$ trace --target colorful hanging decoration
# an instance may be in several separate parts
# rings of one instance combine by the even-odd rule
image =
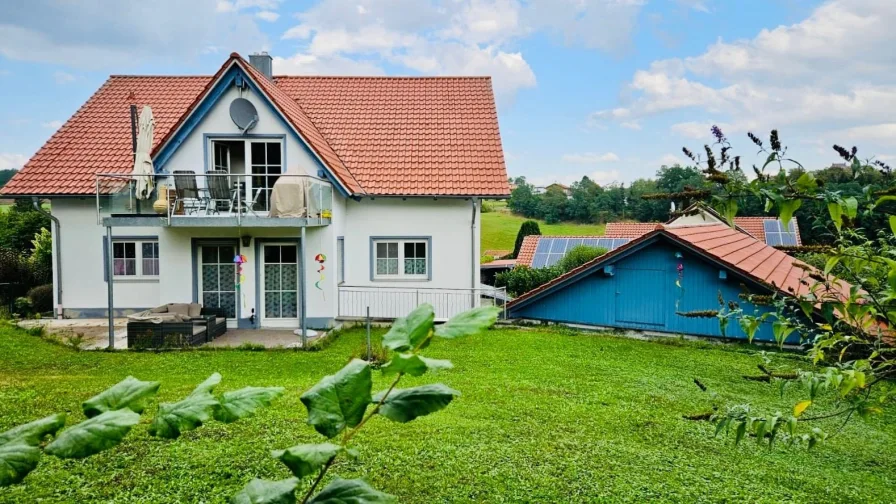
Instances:
[[[320,275],[319,279],[314,284],[317,289],[321,291],[324,299],[326,301],[324,289],[322,288],[321,284],[325,278],[323,272],[325,268],[324,264],[326,260],[326,256],[322,253],[318,253],[314,258],[315,261],[319,263],[319,268],[317,271]]]
[[[234,287],[239,287],[245,280],[242,269],[243,264],[247,262],[246,256],[242,254],[238,254],[234,256],[233,262],[237,265],[237,280]]]
[[[677,272],[677,278],[675,284],[680,290],[679,296],[675,303],[676,307],[676,312],[680,311],[679,310],[679,305],[684,293],[683,284],[682,286],[684,268],[683,263],[683,255],[680,251],[675,253],[675,258],[678,259]]]

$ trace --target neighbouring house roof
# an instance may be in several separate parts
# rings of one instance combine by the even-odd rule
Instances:
[[[648,241],[663,238],[671,240],[760,284],[789,295],[806,294],[810,287],[800,281],[807,276],[807,271],[813,268],[785,253],[749,235],[723,224],[674,227],[662,226],[633,240],[627,244],[597,258],[545,284],[514,299],[509,306],[517,305],[540,295],[570,281],[576,277],[590,272],[616,257],[626,254]]]
[[[490,256],[496,259],[500,259],[511,254],[513,250],[492,249],[483,251],[482,255],[486,256]]]
[[[513,268],[516,264],[516,259],[499,259],[487,263],[483,263],[480,265],[480,269],[508,269]]]
[[[573,245],[582,245],[606,248],[612,250],[619,247],[631,240],[632,238],[612,237],[597,235],[576,235],[558,236],[530,235],[525,237],[515,264],[519,266],[536,267],[552,266],[561,257],[566,254],[566,249],[562,249],[562,252],[555,252],[548,254],[554,257],[546,262],[544,259],[539,260],[536,256],[548,253],[546,252],[538,252],[539,243],[545,240],[565,240],[572,239],[577,241]],[[551,247],[550,243],[546,247]]]
[[[516,262],[517,265],[523,265],[530,266],[532,262],[540,235],[526,235],[524,238],[519,251],[517,255]]]
[[[639,237],[655,229],[656,226],[662,224],[655,222],[649,223],[627,222],[611,222],[606,225],[605,237],[634,238]],[[775,217],[763,217],[735,217],[734,222],[737,227],[761,241],[767,242],[765,227],[765,222],[773,222],[777,220]],[[796,237],[797,244],[801,244],[799,229],[795,218],[790,222]]]
[[[491,81],[489,77],[327,77],[279,76],[270,81],[234,52],[215,76],[111,76],[0,191],[3,195],[81,195],[95,193],[95,173],[131,173],[132,157],[129,105],[151,106],[155,120],[153,151],[154,156],[229,67],[234,63],[246,72],[289,123],[296,129],[336,178],[352,195],[461,196],[508,196],[509,190]]]

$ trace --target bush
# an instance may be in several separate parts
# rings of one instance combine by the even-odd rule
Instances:
[[[0,284],[5,284],[0,287],[0,304],[13,308],[14,299],[26,296],[29,290],[35,287],[49,283],[52,279],[52,271],[49,266],[34,263],[23,253],[7,248],[0,247]]]
[[[27,296],[31,303],[34,310],[40,313],[48,312],[53,310],[53,284],[45,284],[33,288],[28,291]]]
[[[480,259],[480,264],[485,264],[493,262],[495,259],[495,257],[490,255],[482,255]]]
[[[542,268],[532,268],[525,266],[518,266],[508,271],[497,274],[495,278],[495,287],[506,287],[508,293],[512,296],[519,296],[544,284],[575,268],[580,266],[607,252],[605,248],[585,246],[581,245],[573,248],[559,261],[555,265]]]
[[[22,317],[26,317],[32,313],[33,313],[33,307],[31,302],[29,298],[25,297],[19,297],[15,299],[14,306],[14,311]]]
[[[47,228],[43,228],[35,234],[32,243],[32,249],[30,259],[33,265],[39,268],[44,268],[48,269],[52,268],[52,236],[50,232]]]
[[[516,258],[518,255],[525,236],[532,235],[541,235],[540,227],[536,221],[532,220],[528,220],[523,222],[518,232],[512,256],[512,258]]]
[[[11,207],[5,212],[0,212],[0,247],[11,249],[23,254],[30,255],[33,248],[32,240],[36,239],[35,235],[40,233],[42,228],[49,228],[50,220],[46,215],[33,209],[29,200],[17,200],[16,204]]]

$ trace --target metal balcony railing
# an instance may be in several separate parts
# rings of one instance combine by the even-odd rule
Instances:
[[[170,174],[156,175],[154,188],[149,199],[139,199],[136,195],[138,176],[131,174],[96,174],[96,203],[97,219],[100,224],[103,217],[137,217],[154,216],[161,217],[170,225],[183,217],[212,219],[225,217],[238,223],[272,217],[299,217],[320,225],[328,224],[332,215],[333,201],[333,186],[325,180],[308,175],[288,174],[226,174],[180,172]],[[285,206],[288,213],[281,212]],[[277,207],[272,213],[272,204]],[[203,221],[192,219],[194,223]]]
[[[371,286],[338,286],[338,317],[343,318],[362,318],[368,316],[380,319],[393,319],[405,316],[422,303],[432,304],[437,319],[444,320],[475,307],[490,305],[504,307],[509,298],[505,288],[488,287],[484,285],[480,288],[469,288],[463,289]],[[502,318],[506,318],[506,307],[502,312]]]

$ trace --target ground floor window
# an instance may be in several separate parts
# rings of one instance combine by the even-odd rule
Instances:
[[[113,241],[112,248],[113,276],[118,277],[159,277],[159,248],[158,241],[138,241],[122,240],[120,241]]]
[[[374,279],[427,279],[430,271],[430,241],[426,239],[376,239],[373,243],[373,257]]]
[[[228,318],[236,318],[236,266],[233,261],[237,251],[234,245],[202,245],[200,255],[201,262],[200,279],[201,294],[200,299],[203,306],[211,308],[220,308],[224,310]]]

